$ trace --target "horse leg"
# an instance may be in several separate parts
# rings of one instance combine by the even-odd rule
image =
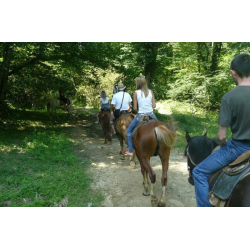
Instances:
[[[135,150],[132,157],[131,155],[130,158],[130,165],[131,167],[135,167],[135,163],[136,157]]]
[[[53,109],[51,109],[50,116],[50,120],[52,120],[53,114]]]
[[[148,175],[147,171],[143,168],[141,168],[141,170],[143,177],[143,181],[144,189],[143,194],[144,196],[148,196],[150,195],[149,190],[149,182]]]
[[[119,140],[120,144],[120,149],[119,154],[123,155],[121,157],[122,160],[125,160],[125,156],[123,150],[123,139],[121,135],[117,133],[117,136]]]
[[[158,206],[163,207],[165,207],[166,202],[166,198],[165,193],[167,181],[167,173],[169,165],[169,161],[170,149],[168,148],[163,148],[161,149],[160,150],[160,154],[159,154],[162,164],[162,176],[161,180],[162,188],[162,194],[160,200],[158,204]]]
[[[60,119],[58,116],[58,115],[56,111],[56,107],[54,110],[56,116],[59,121]]]
[[[52,108],[49,114],[49,118],[51,121],[52,118]]]
[[[150,192],[151,198],[151,204],[154,208],[155,207],[158,205],[158,201],[157,197],[155,193],[155,185],[156,177],[155,173],[152,168],[150,164],[150,158],[148,159],[145,158],[137,155],[138,159],[139,159],[140,163],[142,169],[146,169],[143,171],[147,172],[151,181],[151,188]]]
[[[71,103],[67,108],[68,113],[68,117],[71,118],[73,117],[73,112],[72,114],[71,105],[70,107]]]
[[[105,132],[104,137],[105,139],[104,144],[107,144],[107,137]]]

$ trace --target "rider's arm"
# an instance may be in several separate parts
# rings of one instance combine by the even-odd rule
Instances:
[[[115,100],[114,95],[111,102],[111,110],[114,111],[116,106],[115,103],[116,103]]]
[[[137,114],[137,92],[134,92],[133,97],[133,109]]]
[[[156,104],[154,94],[152,90],[151,89],[152,95],[152,106],[154,110],[156,108]]]
[[[228,127],[220,125],[217,137],[219,142],[220,147],[224,146],[226,143],[226,135]]]

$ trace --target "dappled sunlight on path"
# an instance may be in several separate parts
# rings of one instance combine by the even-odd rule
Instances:
[[[91,173],[93,174],[94,180],[92,187],[93,189],[100,190],[104,193],[105,199],[101,206],[108,207],[151,207],[150,197],[142,196],[143,189],[142,176],[140,166],[138,162],[136,164],[134,168],[130,166],[128,156],[122,161],[119,153],[120,145],[118,139],[113,139],[112,144],[104,144],[104,140],[101,128],[101,126],[93,123],[86,127],[86,121],[82,124],[78,124],[72,131],[73,139],[77,141],[78,145],[76,152],[79,157],[84,157],[86,154],[91,160]],[[166,191],[166,206],[175,207],[189,207],[196,206],[195,199],[194,188],[188,182],[188,173],[186,165],[186,159],[178,149],[172,149],[170,156],[170,164],[168,174],[168,181]],[[159,157],[151,157],[151,164],[156,174],[156,194],[160,197],[161,191],[161,163]]]

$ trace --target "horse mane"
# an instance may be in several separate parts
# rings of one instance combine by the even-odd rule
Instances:
[[[212,152],[215,147],[219,145],[218,141],[216,139],[205,137],[207,136],[196,136],[192,138],[191,138],[187,145],[189,153],[192,157],[192,160],[197,164],[198,164],[204,159],[208,157]],[[185,154],[187,149],[186,147]]]

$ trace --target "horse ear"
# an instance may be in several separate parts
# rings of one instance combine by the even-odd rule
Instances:
[[[186,129],[186,137],[187,143],[191,138],[188,131]]]
[[[202,136],[207,136],[207,130],[204,135]]]

